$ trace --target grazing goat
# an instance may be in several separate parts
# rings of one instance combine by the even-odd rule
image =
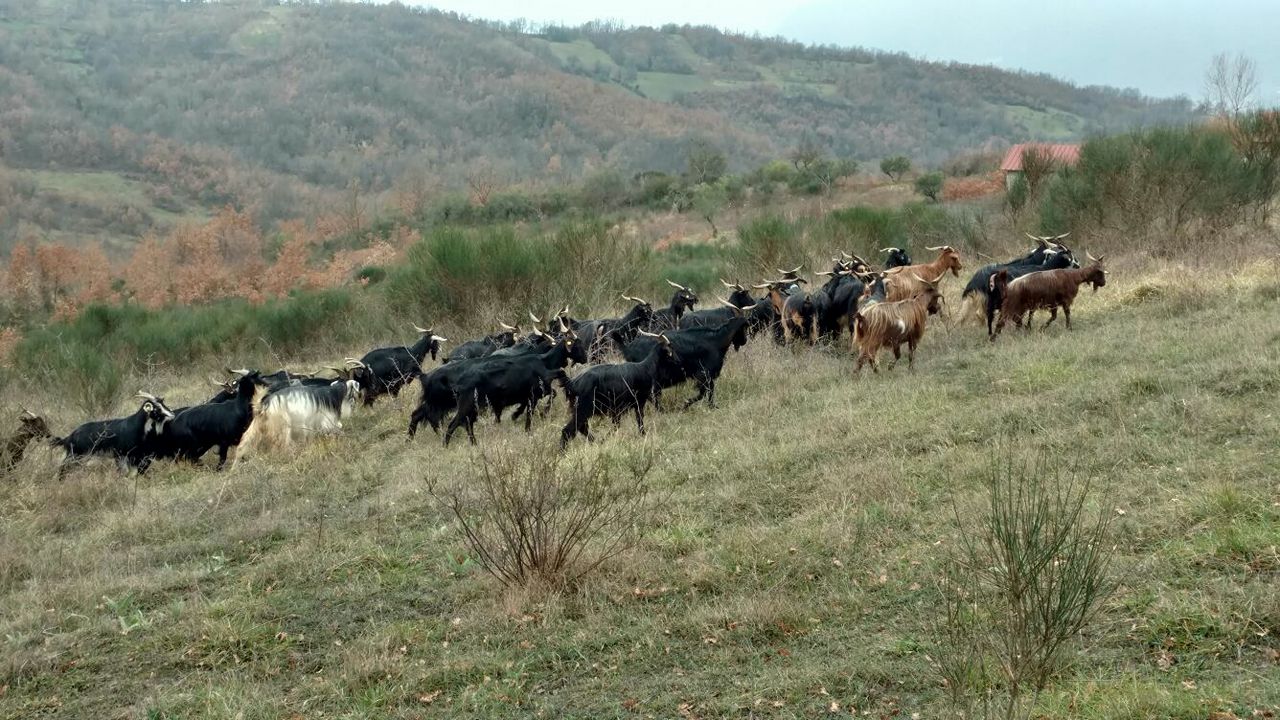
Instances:
[[[565,450],[569,441],[579,434],[585,435],[589,441],[593,440],[589,425],[590,419],[598,414],[608,415],[616,425],[627,411],[634,412],[640,434],[644,435],[644,409],[658,387],[658,377],[660,372],[680,364],[666,336],[661,335],[649,353],[642,361],[596,366],[572,379],[561,379],[569,403],[571,419],[562,431],[560,447]]]
[[[687,311],[692,310],[698,301],[698,295],[691,289],[668,280],[666,282],[675,289],[669,306],[655,311],[643,329],[653,333],[659,333],[675,329],[679,326],[681,318]]]
[[[1029,330],[1032,316],[1037,309],[1049,309],[1050,317],[1043,327],[1047,328],[1056,318],[1058,309],[1062,308],[1067,328],[1071,328],[1071,307],[1078,293],[1081,284],[1092,283],[1094,291],[1106,285],[1106,273],[1102,257],[1094,258],[1086,253],[1091,264],[1086,267],[1049,270],[1030,273],[1008,282],[1003,291],[1003,301],[1000,311],[1000,318],[991,337],[993,341],[998,337],[1007,321],[1011,320],[1021,328],[1025,322]]]
[[[138,411],[124,418],[88,422],[79,426],[64,438],[53,438],[49,441],[52,446],[62,448],[65,453],[58,470],[60,477],[70,463],[91,455],[107,455],[113,457],[121,471],[134,469],[140,474],[145,472],[158,448],[158,439],[164,432],[166,424],[175,418],[173,412],[164,404],[163,399],[140,391],[136,397],[144,399]]]
[[[938,257],[930,263],[901,266],[884,271],[887,300],[891,302],[913,298],[923,292],[928,285],[936,285],[948,271],[957,277],[963,266],[958,252],[952,246],[938,246],[925,249],[939,251]]]
[[[959,316],[962,321],[969,318],[980,319],[984,313],[990,314],[999,309],[1003,299],[991,296],[992,276],[1000,270],[1006,270],[1010,281],[1031,272],[1055,269],[1078,268],[1079,264],[1071,250],[1059,241],[1070,234],[1064,234],[1053,237],[1030,236],[1038,245],[1027,254],[1004,263],[986,265],[977,270],[965,287],[962,294],[963,302]]]
[[[428,354],[435,359],[443,343],[448,342],[447,338],[435,334],[433,330],[414,326],[414,330],[419,334],[419,339],[411,346],[384,347],[372,350],[359,359],[347,358],[348,379],[356,381],[361,387],[364,406],[372,405],[380,395],[389,394],[394,398],[398,396],[399,391],[422,372],[421,366]]]
[[[288,448],[296,441],[304,440],[314,435],[335,434],[343,428],[341,420],[350,416],[356,399],[360,393],[360,385],[353,380],[332,382],[328,387],[309,387],[297,386],[284,388],[263,398],[249,427],[241,439],[233,469],[254,451],[275,447]]]
[[[15,467],[24,457],[28,446],[32,441],[50,439],[52,435],[44,419],[25,409],[19,417],[19,429],[0,446],[0,475],[5,475]]]
[[[855,372],[860,371],[864,363],[869,361],[874,371],[878,372],[878,355],[881,349],[891,349],[895,358],[891,369],[900,358],[900,346],[907,343],[909,368],[913,366],[915,350],[924,333],[927,316],[938,313],[943,298],[937,289],[937,282],[930,283],[917,276],[916,279],[924,289],[916,297],[906,300],[880,302],[865,307],[856,315],[854,323],[853,348],[858,354]]]

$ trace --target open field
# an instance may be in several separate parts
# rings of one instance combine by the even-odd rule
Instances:
[[[940,717],[949,708],[931,659],[940,565],[955,546],[954,505],[965,523],[976,519],[982,473],[1001,453],[1050,451],[1096,482],[1095,510],[1115,514],[1115,570],[1123,584],[1079,641],[1074,666],[1039,700],[1040,717],[1243,717],[1280,710],[1280,421],[1275,400],[1280,387],[1280,269],[1273,262],[1235,263],[1232,275],[1131,257],[1114,260],[1108,287],[1077,302],[1074,331],[1008,332],[993,346],[975,327],[930,326],[915,369],[854,377],[845,353],[782,349],[758,340],[728,360],[717,409],[655,414],[645,439],[629,424],[598,429],[602,442],[572,446],[569,459],[654,457],[649,483],[666,499],[634,550],[607,564],[573,595],[506,592],[474,565],[429,491],[430,484],[477,472],[479,453],[531,455],[557,441],[563,407],[527,435],[512,424],[478,426],[480,448],[442,447],[430,433],[406,444],[403,431],[416,391],[352,417],[345,435],[287,458],[259,459],[225,474],[160,463],[137,482],[102,466],[55,481],[49,452],[35,452],[4,485],[0,529],[0,716],[170,718],[665,717]],[[203,398],[218,363],[138,378],[175,404]],[[5,419],[22,403],[48,413],[56,431],[83,419],[53,388],[31,397],[13,385],[0,392]],[[960,280],[943,282],[957,306]]]

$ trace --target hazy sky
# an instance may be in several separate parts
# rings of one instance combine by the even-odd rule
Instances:
[[[1203,95],[1203,70],[1216,52],[1245,52],[1258,62],[1262,84],[1261,102],[1280,106],[1280,45],[1274,38],[1280,26],[1280,0],[1076,0],[1072,2],[1039,2],[1024,0],[662,0],[431,0],[418,3],[482,18],[581,23],[595,19],[621,20],[624,24],[657,26],[668,22],[712,25],[728,29],[789,37],[804,42],[849,45],[904,52],[933,60],[955,60],[1047,72],[1079,83],[1134,87],[1153,95],[1185,94],[1198,101]]]

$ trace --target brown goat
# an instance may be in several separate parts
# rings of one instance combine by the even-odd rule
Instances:
[[[938,246],[925,249],[940,251],[938,256],[933,262],[891,268],[884,271],[887,300],[891,302],[912,298],[920,294],[928,284],[936,285],[949,270],[957,277],[963,266],[958,252],[952,246]],[[930,281],[924,278],[935,278]]]
[[[908,357],[909,369],[913,366],[915,349],[923,337],[927,316],[939,313],[942,297],[937,288],[937,282],[930,283],[916,276],[924,289],[912,299],[875,303],[859,311],[854,321],[853,346],[858,354],[855,372],[860,371],[864,363],[869,361],[874,371],[878,372],[878,355],[881,349],[887,348],[892,350],[895,358],[890,370],[900,358],[900,348],[903,343],[908,344]]]
[[[1070,268],[1040,271],[1021,276],[1011,281],[1004,287],[1003,300],[1000,309],[1000,318],[991,337],[993,341],[1000,333],[1007,321],[1012,320],[1019,328],[1023,326],[1025,314],[1026,328],[1030,328],[1032,314],[1039,309],[1048,309],[1051,317],[1045,324],[1046,329],[1056,318],[1058,309],[1062,308],[1067,328],[1071,327],[1070,311],[1081,284],[1091,283],[1095,291],[1106,284],[1106,271],[1100,258],[1088,257],[1092,264],[1083,268]]]
[[[19,419],[20,425],[18,430],[0,446],[0,473],[6,473],[13,469],[23,458],[29,444],[33,441],[51,438],[52,435],[44,419],[25,409]]]

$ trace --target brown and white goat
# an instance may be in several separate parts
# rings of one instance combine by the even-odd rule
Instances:
[[[1081,285],[1087,283],[1092,284],[1095,291],[1106,284],[1106,272],[1101,259],[1086,255],[1091,262],[1087,267],[1049,270],[1030,273],[1009,281],[1003,290],[1003,299],[1000,309],[1000,318],[991,337],[993,341],[1000,333],[1006,323],[1011,320],[1021,328],[1025,322],[1029,330],[1033,313],[1039,309],[1049,310],[1050,318],[1045,324],[1046,329],[1056,318],[1059,307],[1063,312],[1067,329],[1071,327],[1070,311]]]
[[[884,270],[887,300],[891,302],[912,298],[923,292],[927,285],[936,285],[948,271],[958,277],[960,271],[963,267],[958,251],[950,246],[938,246],[925,249],[939,251],[938,257],[930,263],[902,266]]]
[[[937,282],[930,283],[916,276],[924,289],[911,299],[871,304],[858,312],[854,320],[853,348],[858,354],[855,372],[860,371],[864,363],[869,361],[874,371],[878,372],[877,357],[881,349],[891,349],[895,358],[892,368],[901,357],[901,344],[907,344],[909,368],[913,366],[915,350],[924,334],[927,316],[939,313],[942,297],[937,288]]]

